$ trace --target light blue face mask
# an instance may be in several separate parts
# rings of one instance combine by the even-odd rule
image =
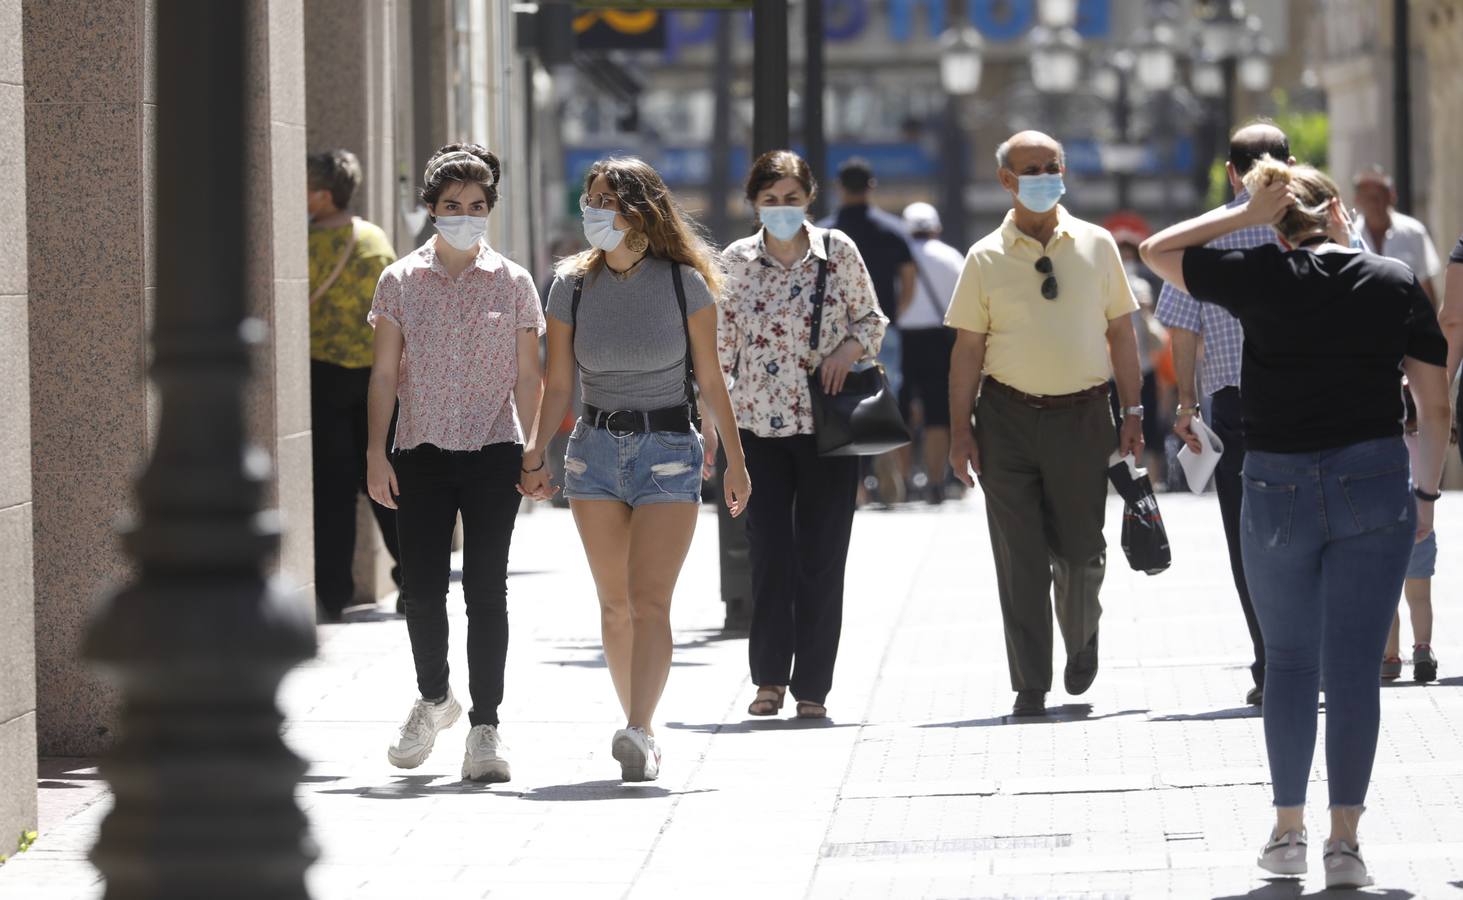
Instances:
[[[1060,173],[1018,176],[1019,185],[1017,198],[1023,207],[1035,213],[1045,213],[1054,208],[1065,192],[1063,177]]]
[[[799,206],[763,206],[758,208],[759,218],[762,224],[773,237],[781,241],[791,240],[801,230],[806,219],[806,208]]]

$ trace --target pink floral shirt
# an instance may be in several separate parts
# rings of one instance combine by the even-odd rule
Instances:
[[[475,262],[452,280],[434,251],[435,238],[384,269],[367,319],[374,327],[382,317],[399,326],[405,338],[397,393],[400,405],[395,441],[398,450],[429,443],[445,450],[475,450],[490,444],[525,440],[513,396],[518,376],[517,335],[521,328],[544,333],[545,321],[535,284],[526,270],[482,244]]]
[[[718,351],[723,371],[729,382],[738,425],[766,438],[814,433],[807,375],[850,336],[861,344],[868,359],[876,358],[889,320],[879,310],[875,288],[860,253],[850,238],[840,231],[818,228],[810,223],[805,226],[811,245],[806,257],[791,267],[785,267],[767,253],[761,231],[731,244],[722,253],[728,276],[719,305]],[[812,320],[810,300],[815,293],[819,260],[825,258],[824,233],[831,236],[819,345],[815,352],[810,346]]]

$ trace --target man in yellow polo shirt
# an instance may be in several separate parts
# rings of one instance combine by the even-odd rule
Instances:
[[[1015,201],[1001,226],[971,247],[945,321],[958,332],[951,362],[952,467],[968,487],[977,474],[985,496],[1017,716],[1042,715],[1052,679],[1052,586],[1055,582],[1055,610],[1067,654],[1064,682],[1069,695],[1083,694],[1096,676],[1100,587],[1105,573],[1104,518],[1109,457],[1116,441],[1123,453],[1143,454],[1141,380],[1132,314],[1137,308],[1113,237],[1104,229],[1071,216],[1057,203],[1064,192],[1064,159],[1061,145],[1046,134],[1030,131],[1017,134],[998,147],[999,180]],[[1120,433],[1115,434],[1107,393],[1110,376],[1115,379],[1124,414]]]
[[[366,398],[373,359],[373,331],[366,319],[381,272],[397,258],[383,229],[352,214],[349,205],[362,177],[360,163],[351,151],[336,149],[307,157],[307,209],[310,217],[309,252],[311,395],[314,513],[315,582],[320,620],[338,622],[354,595],[352,568],[356,537],[357,494],[364,492],[366,444]],[[394,511],[370,502],[392,560],[399,561]],[[400,586],[399,563],[392,573]]]

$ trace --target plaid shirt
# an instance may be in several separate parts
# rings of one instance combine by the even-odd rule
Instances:
[[[1200,334],[1204,350],[1200,373],[1201,385],[1204,395],[1211,395],[1226,387],[1240,385],[1243,338],[1243,330],[1238,320],[1217,305],[1199,302],[1189,294],[1166,283],[1161,290],[1156,309],[1156,316],[1163,325],[1185,329]],[[1245,227],[1208,242],[1207,247],[1221,249],[1245,249],[1279,242],[1273,229],[1269,227]],[[1232,208],[1246,203],[1250,197],[1242,190],[1225,208]]]

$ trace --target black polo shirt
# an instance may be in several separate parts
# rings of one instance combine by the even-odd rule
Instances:
[[[906,236],[897,224],[899,220],[889,214],[865,204],[842,206],[832,220],[832,226],[848,235],[858,248],[873,281],[880,307],[891,322],[897,318],[899,289],[898,273],[902,265],[913,262],[913,256]]]

